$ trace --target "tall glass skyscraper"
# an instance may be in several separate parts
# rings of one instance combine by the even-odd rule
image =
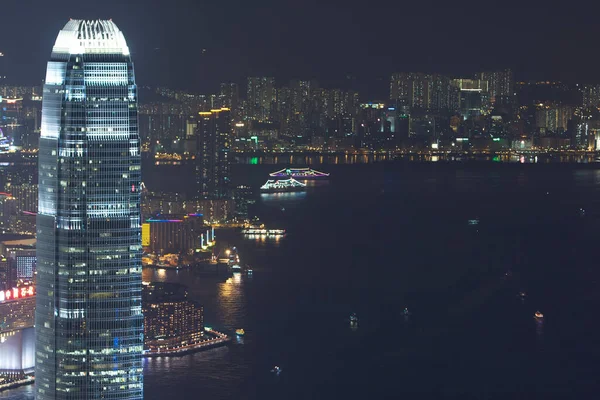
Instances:
[[[39,200],[37,228],[36,390],[36,399],[141,399],[143,392],[142,370],[143,320],[141,305],[141,286],[140,167],[140,142],[138,132],[137,97],[133,66],[124,36],[112,21],[70,20],[58,34],[48,66],[43,96],[42,123],[39,156]]]
[[[230,108],[222,108],[214,109],[209,112],[200,112],[197,124],[197,149],[196,174],[199,199],[227,199],[231,197],[230,178],[230,169],[231,123]]]

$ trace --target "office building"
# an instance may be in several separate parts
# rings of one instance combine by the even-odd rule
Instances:
[[[196,180],[199,199],[218,199],[229,198],[230,194],[230,163],[231,131],[230,122],[231,120],[230,111],[227,107],[199,113],[197,128]]]
[[[202,214],[174,215],[168,215],[163,214],[146,220],[144,224],[144,229],[148,228],[148,242],[143,244],[151,252],[163,254],[166,253],[190,253],[199,248],[210,239],[210,232],[207,236],[207,230],[213,231],[205,226]]]
[[[58,34],[47,68],[44,91],[39,158],[39,199],[37,223],[37,300],[35,320],[36,332],[36,400],[81,399],[143,399],[142,367],[143,335],[143,318],[141,306],[141,229],[140,218],[141,164],[137,109],[137,91],[132,60],[123,34],[112,21],[70,20]]]

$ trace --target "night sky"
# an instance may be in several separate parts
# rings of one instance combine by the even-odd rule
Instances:
[[[593,10],[586,11],[572,3],[556,7],[546,4],[515,6],[506,2],[475,2],[448,1],[440,5],[425,1],[409,2],[397,0],[360,1],[302,0],[297,1],[255,0],[204,1],[182,0],[81,0],[77,1],[57,0],[3,0],[0,17],[0,51],[6,54],[4,61],[12,82],[26,84],[40,82],[44,75],[45,65],[57,34],[69,18],[102,19],[112,18],[125,34],[135,61],[138,85],[164,85],[204,92],[216,91],[221,81],[243,82],[247,75],[273,75],[282,84],[292,78],[317,78],[325,86],[351,87],[381,98],[387,95],[389,74],[395,71],[418,71],[468,75],[476,70],[510,67],[515,70],[517,79],[558,79],[570,82],[600,82],[598,40],[600,32]]]

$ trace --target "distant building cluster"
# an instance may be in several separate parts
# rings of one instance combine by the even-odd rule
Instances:
[[[389,82],[389,95],[387,99],[359,99],[359,93],[349,90],[322,88],[316,80],[293,80],[288,85],[278,86],[273,77],[249,77],[244,85],[223,83],[218,94],[198,95],[161,88],[154,91],[163,99],[141,107],[141,132],[146,141],[145,151],[185,154],[192,158],[202,158],[201,150],[210,149],[204,141],[199,148],[193,137],[206,127],[202,120],[207,120],[214,110],[228,109],[227,118],[218,117],[219,132],[224,132],[225,119],[229,119],[229,137],[221,136],[220,148],[230,152],[279,151],[415,151],[434,148],[453,150],[561,149],[595,150],[597,146],[598,110],[600,103],[600,85],[566,85],[559,82],[516,82],[511,69],[478,72],[469,76],[451,76],[437,73],[403,72],[391,74]],[[210,170],[205,161],[199,161],[207,178]],[[215,153],[214,162],[224,158]],[[205,113],[199,120],[197,112]],[[225,181],[226,171],[220,178]]]

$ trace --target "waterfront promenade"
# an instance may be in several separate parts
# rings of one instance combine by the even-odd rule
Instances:
[[[167,348],[153,348],[145,350],[143,356],[146,357],[181,356],[186,354],[224,345],[231,341],[231,337],[227,334],[212,330],[212,331],[206,333],[213,336],[213,338],[194,343],[187,345],[178,346]]]

